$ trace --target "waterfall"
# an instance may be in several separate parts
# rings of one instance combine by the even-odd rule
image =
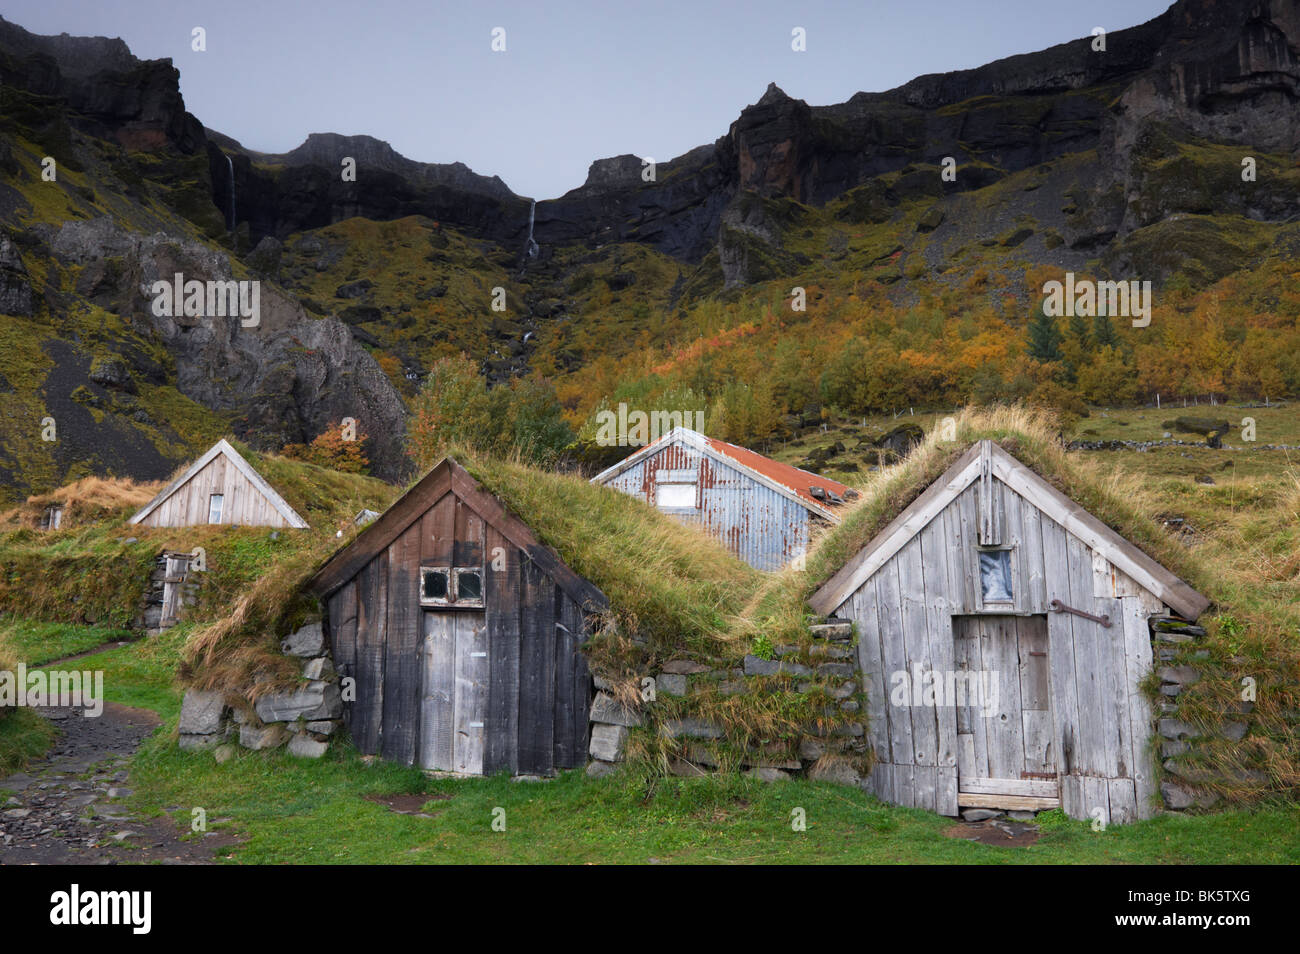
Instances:
[[[230,156],[226,155],[228,165],[229,175],[230,201],[229,202],[230,231],[233,235],[236,226],[235,189],[235,181],[233,167],[233,162]]]
[[[528,257],[535,258],[539,252],[539,247],[534,238],[534,228],[536,200],[532,199],[530,207],[528,238]]]

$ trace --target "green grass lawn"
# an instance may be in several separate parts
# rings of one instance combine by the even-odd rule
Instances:
[[[103,671],[105,700],[154,710],[165,718],[178,716],[182,694],[174,682],[179,652],[190,627],[184,624],[157,636],[82,657],[66,664],[81,671]],[[113,642],[136,638],[130,631],[12,618],[0,622],[0,641],[15,658],[33,668],[50,668],[42,664]],[[26,708],[20,708],[0,719],[0,776],[18,770],[43,754],[58,735],[53,725]]]
[[[545,783],[514,782],[504,777],[481,779],[427,779],[418,770],[361,759],[349,750],[312,763],[288,755],[240,752],[221,765],[208,753],[182,753],[164,731],[152,739],[135,759],[132,775],[136,807],[156,814],[172,807],[178,823],[188,825],[195,806],[245,839],[228,854],[236,863],[879,863],[1048,864],[1077,863],[1295,863],[1300,860],[1300,808],[1192,817],[1170,816],[1100,832],[1055,812],[1038,818],[1044,833],[1035,845],[1017,848],[986,846],[944,835],[955,822],[925,812],[885,805],[857,790],[828,783],[795,781],[767,784],[746,778],[661,780],[651,792],[631,779],[590,780],[577,771]],[[425,818],[399,814],[363,796],[426,792]],[[806,831],[796,831],[791,825],[797,809],[806,817]],[[505,831],[493,830],[494,818],[504,818]]]
[[[72,663],[78,670],[104,671],[104,694],[107,701],[154,710],[166,719],[178,716],[183,693],[176,683],[176,674],[180,659],[180,650],[190,629],[189,624],[181,624],[156,636],[80,658]]]
[[[50,623],[18,618],[9,618],[0,623],[0,640],[7,642],[13,652],[29,666],[36,666],[99,647],[107,643],[133,640],[138,636],[128,630],[58,623]]]
[[[591,781],[578,771],[541,784],[506,779],[429,779],[416,769],[363,759],[346,745],[319,761],[241,750],[222,765],[209,753],[182,753],[175,745],[175,723],[181,697],[174,674],[189,627],[183,624],[162,634],[77,660],[78,667],[104,671],[107,700],[152,709],[170,721],[136,754],[131,771],[134,807],[150,815],[173,811],[177,825],[187,829],[194,806],[241,838],[227,859],[235,863],[986,863],[994,864],[1135,863],[1300,863],[1300,807],[1196,816],[1169,816],[1101,832],[1056,813],[1040,816],[1041,838],[1031,846],[1012,848],[982,845],[944,835],[955,822],[929,813],[886,805],[853,788],[801,780],[766,785],[743,777],[659,780],[652,789],[630,777]],[[10,620],[5,631],[30,660],[103,641],[103,629],[17,626]],[[0,719],[0,750],[15,757],[2,771],[45,750],[53,736],[52,727],[26,710]],[[364,796],[427,793],[426,818],[399,814]],[[795,809],[801,809],[807,830],[792,827]],[[505,818],[505,831],[493,830],[495,818]],[[54,637],[45,643],[35,639],[40,631]]]
[[[0,718],[0,778],[21,769],[30,761],[40,756],[50,747],[57,735],[57,731],[52,724],[29,709],[20,708]]]
[[[194,807],[202,807],[214,827],[227,828],[241,842],[224,854],[233,863],[941,863],[1035,864],[1242,863],[1289,864],[1300,862],[1300,807],[1195,816],[1173,815],[1101,832],[1054,812],[1039,817],[1042,835],[1034,845],[1013,848],[983,845],[945,835],[955,822],[929,813],[886,805],[855,789],[799,779],[770,785],[742,777],[660,780],[652,787],[623,776],[593,782],[577,771],[545,783],[512,782],[508,779],[429,779],[416,769],[361,758],[346,744],[319,761],[241,750],[221,765],[208,753],[181,753],[174,741],[181,694],[174,677],[189,626],[184,624],[156,636],[76,660],[78,668],[104,671],[107,700],[154,710],[169,721],[136,755],[130,772],[134,807],[149,815],[173,811],[177,825],[187,829]],[[3,632],[21,657],[34,663],[115,638],[116,631],[8,620]],[[22,709],[0,720],[0,772],[11,771],[47,748],[55,733],[50,724]],[[400,814],[364,796],[427,793],[426,818]],[[797,808],[806,820],[806,831],[795,831],[792,824]],[[504,818],[505,831],[493,829],[497,818]]]

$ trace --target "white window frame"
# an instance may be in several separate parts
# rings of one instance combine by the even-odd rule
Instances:
[[[222,524],[224,517],[224,494],[214,493],[209,496],[209,505],[208,524],[213,525],[218,525]],[[215,501],[216,520],[213,520],[214,503]]]
[[[483,567],[456,567],[440,565],[438,566],[420,566],[419,597],[421,606],[434,606],[438,607],[476,609],[485,608],[484,595],[486,587],[485,573]],[[445,598],[426,597],[424,581],[426,574],[434,571],[446,574],[447,582],[447,594]],[[480,586],[480,597],[471,599],[461,599],[459,592],[459,575],[463,572],[478,575]]]
[[[454,593],[451,568],[447,566],[420,566],[419,597],[421,605],[430,606],[444,606],[451,605],[451,597]],[[425,597],[425,575],[432,572],[440,572],[446,575],[447,583],[447,596],[443,598]]]
[[[699,509],[698,496],[698,482],[674,481],[670,482],[660,482],[655,485],[655,508],[665,511],[673,511],[677,512],[692,511]],[[663,491],[677,488],[689,488],[691,497],[689,504],[663,502],[660,495]]]
[[[485,582],[485,573],[481,567],[455,567],[452,571],[452,581],[454,585],[454,605],[468,607],[480,608],[484,606]],[[479,580],[479,596],[475,598],[461,598],[459,581],[461,573],[471,573],[477,576]]]

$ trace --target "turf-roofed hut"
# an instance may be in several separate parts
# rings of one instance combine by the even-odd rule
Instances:
[[[178,527],[202,525],[264,526],[275,528],[307,529],[309,525],[231,444],[222,438],[131,518],[129,523],[155,527]]]
[[[1154,729],[1152,708],[1141,686],[1153,669],[1151,618],[1172,614],[1195,621],[1210,601],[1062,490],[1072,482],[1049,469],[1064,460],[1058,449],[1034,454],[1035,469],[1016,457],[1019,440],[976,439],[939,475],[919,464],[904,476],[929,480],[911,493],[882,485],[880,496],[911,501],[891,514],[877,505],[869,527],[881,527],[855,552],[840,550],[841,565],[808,601],[815,611],[854,621],[858,634],[858,662],[868,696],[868,734],[875,760],[866,786],[883,800],[954,816],[963,808],[1036,810],[1060,806],[1069,816],[1122,822],[1151,816],[1157,803],[1155,767],[1149,745]],[[1107,506],[1114,524],[1153,536],[1151,523],[1091,489],[1089,498]],[[951,459],[932,445],[926,460]]]
[[[837,508],[854,492],[841,483],[765,457],[748,449],[708,437],[688,428],[678,427],[594,477],[593,481],[640,499],[682,522],[696,525],[722,542],[731,552],[759,570],[777,571],[806,555],[817,529],[838,523]]]
[[[582,647],[609,603],[602,591],[575,572],[517,516],[454,459],[445,458],[322,567],[307,585],[324,603],[328,641],[338,674],[355,679],[355,699],[345,706],[345,720],[359,751],[429,769],[471,774],[549,774],[586,763],[593,682]]]

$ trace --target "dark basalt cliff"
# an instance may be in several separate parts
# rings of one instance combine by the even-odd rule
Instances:
[[[537,205],[535,235],[540,243],[638,241],[687,262],[697,262],[715,246],[725,206],[742,190],[819,205],[884,173],[951,158],[976,167],[960,183],[967,189],[1070,152],[1099,149],[1098,185],[1124,176],[1124,162],[1141,126],[1154,120],[1179,123],[1195,134],[1282,150],[1300,148],[1295,109],[1300,97],[1300,4],[1295,0],[1182,0],[1148,23],[1107,34],[1103,52],[1087,37],[968,70],[923,76],[886,93],[858,93],[842,104],[814,108],[772,86],[718,140],[658,166],[653,182],[643,180],[641,161],[631,155],[595,161],[584,186]],[[206,131],[184,108],[170,61],[139,61],[116,39],[34,36],[0,19],[0,64],[5,84],[64,100],[95,130],[138,148],[165,141],[184,153],[207,149],[213,203],[220,210],[229,209],[230,175],[224,157],[233,157],[237,221],[247,227],[249,245],[355,216],[381,219],[422,215],[519,249],[526,238],[528,200],[515,195],[499,178],[478,175],[460,163],[430,164],[411,161],[373,137],[315,133],[296,149],[281,155],[254,154],[226,136]],[[344,156],[357,160],[357,182],[343,182],[338,172]]]
[[[75,115],[78,126],[87,133],[113,139],[132,149],[157,149],[168,143],[187,155],[205,148],[206,142],[201,122],[186,111],[179,89],[179,73],[168,60],[141,61],[132,55],[122,40],[95,37],[41,36],[32,34],[0,17],[0,84],[67,107]]]

